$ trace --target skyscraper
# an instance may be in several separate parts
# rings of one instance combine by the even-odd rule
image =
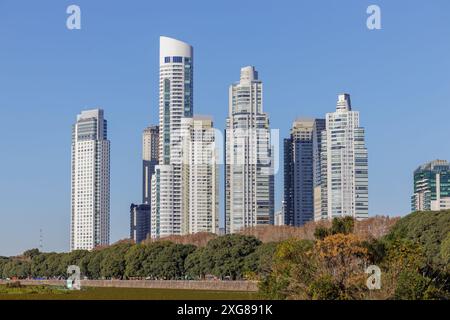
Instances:
[[[286,224],[285,221],[285,202],[283,199],[282,203],[281,208],[282,209],[274,213],[274,225],[277,226],[282,226]]]
[[[192,117],[193,113],[193,49],[190,45],[178,40],[166,37],[160,37],[160,67],[159,124],[159,164],[155,168],[155,174],[151,180],[156,189],[152,193],[155,197],[151,202],[152,219],[157,225],[151,227],[153,238],[174,234],[182,234],[182,217],[184,210],[183,206],[182,173],[181,128],[181,118],[186,117]]]
[[[70,249],[75,250],[81,249],[90,250],[97,246],[109,244],[110,218],[110,142],[107,138],[107,122],[104,118],[104,113],[102,109],[95,109],[81,112],[77,117],[77,122],[73,125],[72,134],[72,152],[71,169],[72,173],[71,186],[71,226]]]
[[[322,132],[321,151],[321,192],[317,192],[326,203],[318,200],[317,204],[321,207],[315,209],[315,219],[329,219],[342,216],[351,216],[359,219],[368,217],[368,156],[365,144],[364,128],[359,126],[359,112],[352,110],[350,94],[340,94],[338,98],[336,112],[326,114],[326,130]]]
[[[226,125],[225,168],[225,221],[227,233],[234,233],[243,228],[264,224],[274,223],[274,191],[272,146],[270,136],[269,120],[267,114],[263,112],[263,84],[258,78],[258,74],[253,66],[248,66],[241,69],[240,81],[230,86],[229,93],[229,112]]]
[[[414,194],[412,195],[411,202],[412,211],[424,211],[431,210],[436,211],[450,209],[450,165],[448,161],[444,160],[435,160],[419,166],[414,172]]]
[[[141,204],[139,205],[131,204],[130,209],[130,239],[134,240],[136,243],[140,243],[148,238],[150,234],[150,204]]]
[[[182,121],[183,179],[183,206],[184,210],[183,219],[183,233],[188,234],[201,232],[218,233],[219,224],[218,195],[218,180],[219,180],[215,139],[215,133],[211,119],[203,116],[195,116],[192,118],[183,118]]]
[[[320,219],[322,212],[327,212],[327,192],[326,188],[322,188],[322,184],[326,185],[326,171],[327,165],[326,160],[326,154],[322,155],[322,150],[325,144],[322,141],[323,136],[323,132],[326,128],[326,119],[317,119],[319,120],[315,123],[315,127],[312,134],[313,154],[313,178],[314,220],[316,220],[316,218]]]
[[[294,121],[291,131],[290,137],[284,140],[284,184],[285,224],[295,226],[300,226],[314,219],[314,193],[315,179],[318,179],[316,171],[320,170],[320,163],[316,163],[321,159],[316,154],[320,144],[320,139],[317,138],[325,128],[325,119],[314,119],[302,118]]]
[[[151,204],[151,177],[155,171],[155,167],[158,163],[159,159],[159,126],[150,126],[143,131],[142,144],[143,171],[142,202],[144,204]]]

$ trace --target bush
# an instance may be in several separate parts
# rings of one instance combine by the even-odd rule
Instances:
[[[419,300],[424,298],[425,293],[428,288],[430,283],[430,279],[428,279],[416,272],[409,271],[405,271],[400,273],[398,280],[397,287],[395,291],[395,299],[406,300]]]
[[[20,282],[21,281],[13,281],[15,282],[10,282],[6,284],[6,288],[22,288],[22,286]]]
[[[308,293],[313,300],[335,300],[339,299],[340,295],[340,290],[338,285],[334,282],[332,277],[326,275],[321,277],[316,280],[314,280],[308,288]]]

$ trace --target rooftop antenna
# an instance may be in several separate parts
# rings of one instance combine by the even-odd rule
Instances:
[[[43,232],[42,228],[40,228],[40,232],[39,245],[39,251],[42,252],[43,252]]]

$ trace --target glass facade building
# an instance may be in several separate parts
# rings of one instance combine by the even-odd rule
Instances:
[[[134,240],[136,243],[140,243],[145,240],[150,236],[150,204],[141,204],[139,205],[131,204],[130,209],[130,239]]]
[[[314,219],[314,187],[320,183],[320,159],[318,151],[320,149],[321,137],[321,133],[325,128],[325,119],[305,119],[297,119],[293,124],[291,131],[290,137],[284,140],[284,196],[285,214],[284,221],[285,225],[300,226]]]
[[[431,210],[436,211],[447,209],[450,209],[450,165],[448,161],[444,160],[434,160],[418,167],[414,172],[413,176],[414,184],[414,192],[411,198],[411,207],[412,211],[427,211]]]

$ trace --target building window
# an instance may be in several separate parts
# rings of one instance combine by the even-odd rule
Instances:
[[[173,59],[173,63],[181,63],[183,62],[183,58],[180,56],[174,56]]]

